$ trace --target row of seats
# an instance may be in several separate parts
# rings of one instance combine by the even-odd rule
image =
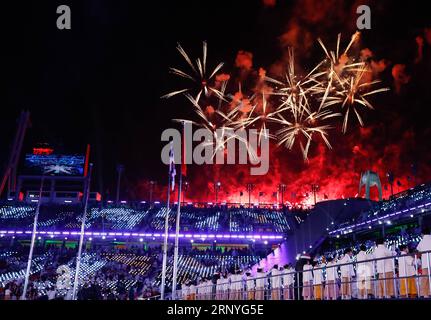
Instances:
[[[290,228],[287,215],[281,211],[264,209],[233,209],[183,207],[181,211],[181,226],[183,231],[209,232],[264,233],[286,233]],[[91,207],[86,218],[86,228],[96,230],[124,230],[150,232],[158,232],[164,229],[166,213],[166,208],[137,209],[129,207],[121,207],[101,208]],[[38,223],[39,228],[50,230],[59,230],[76,229],[80,227],[83,207],[79,205],[65,205],[45,204],[41,206]],[[29,205],[0,205],[0,229],[22,228],[27,229],[32,227],[35,211],[35,206]],[[176,210],[169,210],[169,224],[172,231],[175,227]]]

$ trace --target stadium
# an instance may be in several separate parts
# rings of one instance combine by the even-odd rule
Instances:
[[[267,0],[233,5],[226,17],[234,21],[246,6],[250,16],[237,20],[252,26],[253,36],[239,30],[240,36],[226,34],[230,27],[216,25],[225,11],[216,4],[211,13],[175,4],[169,14],[179,29],[157,24],[157,37],[149,24],[136,24],[140,4],[93,3],[76,7],[77,27],[68,25],[67,7],[56,13],[62,17],[54,31],[47,31],[45,25],[35,27],[39,49],[29,61],[37,66],[20,65],[21,49],[34,35],[18,29],[23,42],[3,53],[11,65],[5,67],[7,93],[1,131],[3,173],[0,188],[0,300],[115,300],[236,301],[429,300],[431,292],[431,163],[429,119],[423,111],[431,101],[426,82],[431,66],[431,20],[412,9],[391,8],[390,14],[372,1],[366,4],[376,22],[375,29],[358,22],[357,1],[332,1],[328,5],[315,1],[294,1],[290,4]],[[410,26],[396,36],[387,32],[387,23],[406,14]],[[151,49],[134,41],[144,33],[155,43]],[[50,52],[52,39],[65,53],[65,61]],[[192,19],[204,25],[200,31],[179,22]],[[45,18],[48,4],[34,9]],[[154,11],[163,16],[165,7],[154,3]],[[262,21],[268,22],[268,31],[260,28]],[[85,53],[73,48],[83,44]]]

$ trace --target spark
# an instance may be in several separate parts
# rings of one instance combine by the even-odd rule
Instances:
[[[278,114],[277,122],[283,127],[276,132],[278,139],[278,145],[284,144],[287,149],[291,150],[298,140],[304,160],[308,160],[308,154],[311,143],[313,140],[313,136],[317,135],[321,137],[329,149],[333,149],[328,139],[328,130],[332,129],[332,126],[327,124],[322,124],[320,123],[331,118],[340,116],[340,113],[335,113],[328,109],[323,109],[313,112],[304,106],[305,102],[305,98],[301,97],[296,103],[291,99],[288,106],[283,113]],[[287,112],[287,116],[283,115]]]
[[[185,94],[186,98],[190,101],[195,108],[196,113],[199,117],[201,121],[199,123],[193,122],[197,125],[206,129],[212,133],[212,138],[207,141],[203,143],[203,146],[214,146],[214,151],[211,158],[215,157],[217,153],[225,150],[227,145],[230,140],[237,140],[245,145],[247,151],[252,161],[257,161],[257,155],[256,151],[252,148],[246,138],[239,134],[237,130],[229,126],[227,120],[228,119],[225,115],[221,117],[218,121],[210,121],[210,120],[202,109],[197,100],[189,94]],[[217,110],[216,114],[223,115],[221,111]],[[189,121],[187,120],[177,120],[180,121]]]
[[[366,91],[374,85],[381,82],[378,80],[367,82],[363,79],[365,74],[371,72],[367,63],[349,55],[349,50],[360,37],[360,33],[356,32],[351,38],[349,43],[340,56],[340,50],[341,34],[339,34],[337,40],[336,51],[329,51],[320,38],[318,41],[325,53],[330,63],[325,72],[318,75],[326,74],[326,78],[327,84],[318,88],[323,95],[321,101],[320,108],[330,107],[338,104],[344,112],[342,132],[346,134],[350,113],[354,113],[360,125],[363,126],[364,122],[358,110],[359,105],[371,109],[375,109],[365,97],[389,90],[388,88],[381,88],[370,91]]]
[[[178,68],[171,67],[169,71],[175,75],[195,83],[195,86],[190,87],[177,90],[171,92],[162,96],[162,98],[169,98],[179,94],[190,93],[197,84],[198,91],[194,100],[199,101],[202,94],[208,97],[211,92],[221,99],[224,99],[224,95],[222,91],[218,90],[215,86],[211,86],[210,83],[218,71],[220,71],[224,64],[223,62],[219,63],[211,72],[207,72],[207,44],[204,40],[203,45],[203,51],[202,58],[198,58],[194,64],[189,56],[179,43],[177,49],[186,62],[189,68],[191,69],[190,72],[186,72]]]
[[[270,135],[267,130],[267,122],[275,122],[278,120],[274,117],[282,110],[276,110],[270,113],[265,92],[261,93],[262,98],[261,103],[256,103],[251,106],[251,109],[248,114],[245,118],[241,118],[235,121],[230,122],[235,130],[239,128],[244,128],[244,129],[253,125],[260,124],[258,134],[260,142],[262,138],[268,139],[269,138],[275,139],[275,135]],[[260,104],[263,108],[257,108]]]

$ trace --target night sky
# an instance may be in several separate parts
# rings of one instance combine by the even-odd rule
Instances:
[[[235,56],[240,49],[253,52],[253,66],[268,68],[284,56],[280,36],[286,32],[290,22],[297,21],[298,7],[301,3],[312,7],[312,1],[277,1],[276,6],[265,6],[263,1],[141,1],[123,0],[45,1],[2,1],[0,10],[1,38],[0,59],[0,101],[1,109],[0,128],[1,164],[6,162],[16,127],[16,119],[22,109],[29,109],[31,113],[32,127],[28,130],[23,153],[28,152],[36,142],[48,142],[58,151],[69,153],[83,153],[88,142],[92,147],[91,159],[95,164],[94,189],[114,191],[116,163],[123,163],[126,168],[124,193],[132,190],[140,180],[153,179],[163,182],[167,170],[160,160],[160,134],[166,128],[175,126],[170,119],[193,117],[185,100],[178,97],[161,101],[160,96],[178,87],[176,79],[168,73],[168,67],[181,65],[182,61],[175,48],[178,41],[195,57],[200,53],[202,40],[208,40],[209,63],[225,61],[224,71],[235,74]],[[405,64],[412,79],[399,94],[392,93],[379,100],[385,107],[367,122],[372,125],[386,122],[387,112],[396,108],[396,117],[407,117],[407,127],[416,132],[418,144],[429,146],[429,119],[426,115],[430,107],[429,60],[430,45],[424,47],[424,62],[418,67],[413,63],[416,53],[415,37],[431,24],[426,1],[362,1],[369,4],[372,10],[372,30],[364,32],[361,46],[369,48],[374,52],[376,59],[388,59],[392,65],[396,63]],[[316,38],[320,36],[332,42],[340,31],[348,38],[354,30],[355,21],[347,18],[340,22],[334,12],[344,12],[353,6],[354,1],[331,1],[332,11],[325,5],[328,15],[327,21],[299,18],[298,25],[311,33]],[[61,4],[70,5],[72,13],[72,30],[57,30],[56,25],[56,7]],[[311,65],[317,61],[319,49],[316,44],[304,52],[297,48],[305,57],[299,61]],[[381,76],[387,86],[393,86],[390,66]],[[421,147],[422,153],[430,149]]]

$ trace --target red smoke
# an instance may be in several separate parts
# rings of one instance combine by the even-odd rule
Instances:
[[[262,0],[264,6],[267,7],[274,7],[276,4],[276,0]]]
[[[221,181],[221,188],[218,194],[218,202],[239,202],[248,203],[247,183],[256,185],[251,194],[251,201],[269,203],[282,202],[276,186],[281,183],[287,186],[283,199],[293,203],[310,204],[314,202],[311,187],[312,183],[319,185],[317,200],[333,199],[363,196],[364,190],[358,195],[359,180],[362,171],[371,170],[378,172],[383,186],[383,196],[388,199],[391,189],[385,175],[390,171],[394,173],[395,179],[393,186],[394,192],[399,192],[415,185],[426,182],[431,178],[431,169],[427,166],[431,161],[428,143],[420,143],[430,137],[431,132],[418,133],[411,129],[412,123],[406,120],[391,100],[398,100],[397,95],[406,84],[414,80],[409,67],[415,63],[420,63],[426,60],[424,46],[431,45],[431,29],[424,29],[423,35],[417,41],[417,61],[390,61],[387,56],[378,56],[374,54],[374,48],[355,49],[362,60],[368,61],[371,69],[366,80],[381,79],[387,74],[386,87],[393,80],[395,90],[389,91],[387,100],[373,103],[377,110],[368,110],[365,114],[365,128],[353,123],[345,136],[341,134],[339,125],[332,130],[330,138],[333,149],[328,149],[321,140],[312,145],[309,154],[309,160],[305,162],[297,145],[290,151],[283,146],[277,147],[273,140],[270,146],[270,163],[269,172],[263,176],[250,176],[250,165],[218,165],[190,166],[187,179],[191,183],[185,194],[185,201],[208,202],[215,202],[214,182]],[[253,93],[261,92],[265,83],[262,79],[267,75],[279,77],[284,74],[288,46],[294,46],[297,67],[301,66],[309,57],[318,37],[322,37],[325,43],[329,40],[332,49],[338,32],[342,32],[344,41],[348,41],[348,35],[356,30],[356,8],[361,4],[366,4],[370,1],[353,1],[331,0],[325,1],[297,0],[293,8],[291,17],[279,38],[281,48],[285,49],[280,58],[267,69],[259,68],[253,69],[253,53],[239,50],[235,60],[235,66],[241,70],[241,81],[244,73],[248,77],[254,77]],[[148,198],[148,184],[142,183],[139,194],[144,198]],[[166,189],[158,186],[156,194],[159,199],[166,199]],[[237,102],[247,96],[244,91],[235,93],[233,101]],[[248,112],[251,107],[249,102],[243,100],[243,113]],[[219,74],[216,81],[220,82],[229,79],[229,76]],[[275,1],[263,0],[264,6],[275,6]],[[371,196],[375,199],[377,194],[374,189]],[[417,171],[411,168],[417,162]]]
[[[400,93],[402,86],[410,82],[410,77],[407,73],[406,70],[406,66],[402,64],[397,64],[393,66],[392,70],[392,74],[394,81],[394,86],[397,93]]]
[[[253,54],[250,52],[244,51],[242,50],[238,52],[235,61],[235,66],[241,69],[250,70],[252,67],[253,63],[252,58],[253,60]]]

